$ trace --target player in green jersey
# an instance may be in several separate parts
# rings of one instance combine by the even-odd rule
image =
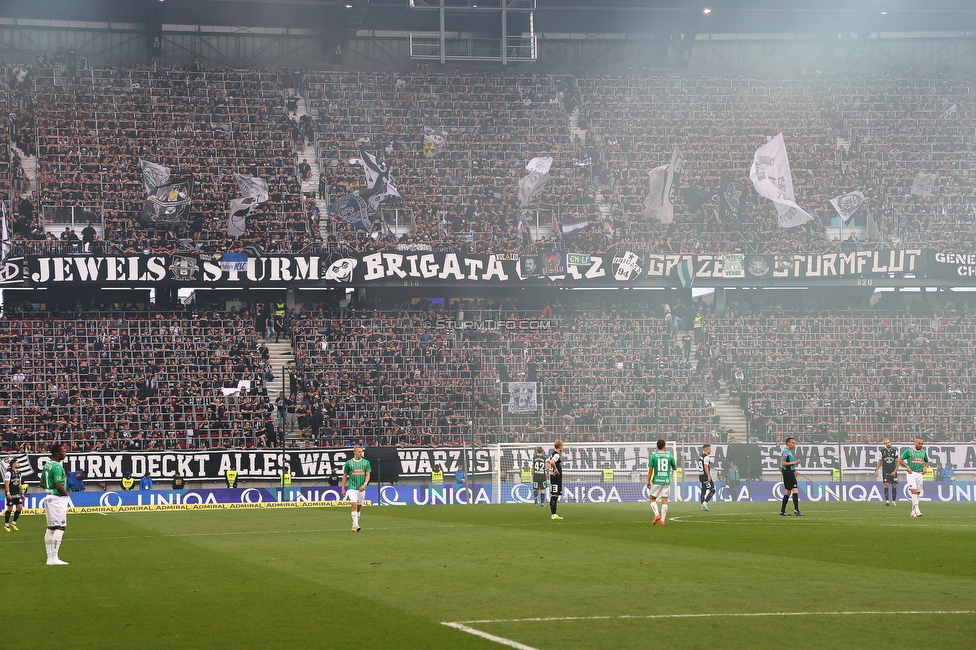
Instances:
[[[674,455],[666,450],[666,440],[660,439],[656,443],[657,451],[650,455],[648,463],[647,486],[652,509],[655,515],[652,524],[666,525],[666,520],[668,508],[668,499],[670,495],[671,477],[672,471],[677,467]],[[662,504],[659,512],[657,501],[659,496]]]
[[[40,482],[40,487],[46,491],[47,495],[44,499],[44,506],[47,525],[45,536],[45,543],[47,554],[47,565],[65,565],[69,564],[59,559],[59,551],[66,526],[66,518],[69,501],[66,485],[66,475],[61,462],[66,456],[64,449],[60,444],[52,444],[49,449],[52,458],[42,467]]]
[[[363,458],[363,448],[357,445],[353,450],[354,459],[348,460],[344,466],[341,488],[343,495],[347,494],[351,503],[352,531],[357,532],[361,530],[359,523],[360,513],[362,503],[365,499],[365,491],[370,479],[371,465],[369,461]]]
[[[919,508],[919,498],[923,490],[923,476],[930,463],[927,453],[923,448],[923,441],[922,437],[915,437],[913,448],[907,448],[903,451],[898,460],[898,465],[906,468],[906,482],[911,494],[911,517],[923,516]]]

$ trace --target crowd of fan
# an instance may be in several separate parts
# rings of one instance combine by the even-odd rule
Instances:
[[[288,117],[278,73],[261,72],[125,69],[93,70],[79,76],[31,76],[23,110],[37,125],[37,179],[33,202],[21,208],[15,228],[21,253],[53,248],[60,242],[44,231],[44,220],[61,222],[60,213],[74,207],[84,209],[83,221],[94,220],[104,211],[107,242],[120,252],[167,252],[198,247],[207,250],[243,250],[253,243],[268,252],[296,252],[306,248],[318,233],[309,227],[295,164],[294,121]],[[139,217],[146,195],[139,159],[171,167],[171,179],[192,174],[195,180],[191,224],[173,231],[148,227]],[[239,195],[234,173],[259,175],[268,182],[270,199],[249,222],[246,233],[236,241],[226,238],[227,202]]]
[[[333,304],[296,311],[287,319],[297,358],[281,392],[272,386],[265,337],[269,308],[259,305],[224,313],[80,312],[73,318],[12,314],[0,323],[0,386],[3,447],[28,453],[56,440],[77,451],[383,444],[400,446],[542,442],[557,437],[576,442],[666,438],[685,443],[722,442],[732,438],[777,441],[791,435],[805,442],[877,442],[920,435],[929,441],[968,442],[976,436],[976,406],[969,390],[976,364],[972,341],[976,318],[963,304],[923,316],[895,316],[885,312],[737,309],[710,312],[706,305],[639,308],[593,302],[566,306],[554,302],[541,313],[516,310],[509,301],[482,300],[446,307],[429,303],[405,304],[393,311],[366,311],[353,304]],[[539,381],[541,410],[527,413],[508,412],[510,381]],[[718,400],[738,403],[748,418],[748,431],[732,431],[715,414]]]
[[[312,107],[318,111],[319,151],[335,196],[360,185],[358,168],[347,164],[364,138],[384,153],[394,168],[406,211],[417,219],[417,231],[410,239],[423,243],[488,251],[518,249],[516,190],[526,160],[539,154],[555,157],[550,183],[533,206],[553,210],[564,224],[585,218],[591,225],[566,237],[565,247],[583,251],[629,248],[659,252],[816,252],[835,246],[816,221],[797,229],[779,230],[771,203],[753,196],[736,223],[721,223],[716,215],[722,174],[747,183],[754,151],[777,133],[785,133],[799,204],[829,223],[834,213],[828,199],[853,190],[864,191],[884,241],[867,243],[919,242],[939,248],[970,249],[974,190],[969,174],[975,113],[966,108],[971,77],[804,75],[798,78],[716,77],[687,78],[657,75],[606,75],[566,79],[551,75],[506,76],[459,72],[433,75],[422,68],[410,76],[385,73],[325,73],[307,76]],[[686,158],[683,186],[711,198],[693,212],[677,197],[676,222],[666,229],[642,214],[649,170],[667,162],[674,144]],[[349,229],[340,232],[340,242],[365,251],[390,245],[377,231],[372,238]],[[431,157],[423,155],[424,125],[448,131],[446,150]],[[908,194],[916,172],[939,174],[931,198]],[[566,124],[578,101],[584,140],[570,134]],[[597,209],[597,196],[610,209],[602,217]],[[956,112],[942,116],[954,104]]]
[[[181,70],[137,69],[89,70],[50,78],[24,66],[9,67],[3,89],[10,115],[0,137],[39,157],[35,195],[17,229],[26,252],[56,245],[43,233],[41,206],[82,207],[92,215],[106,212],[106,242],[125,252],[172,251],[192,240],[206,250],[242,249],[252,243],[267,251],[292,252],[305,249],[317,239],[318,207],[302,193],[296,157],[306,140],[317,139],[316,155],[324,173],[319,195],[332,199],[364,185],[362,171],[354,161],[361,145],[389,163],[402,200],[387,201],[414,230],[399,241],[379,224],[370,234],[333,221],[334,244],[365,252],[405,243],[476,252],[514,252],[532,244],[518,226],[517,184],[530,157],[553,156],[550,181],[530,207],[542,209],[542,226],[553,212],[558,227],[546,244],[563,237],[566,249],[590,252],[621,248],[659,252],[814,252],[832,247],[817,221],[797,229],[779,230],[770,202],[752,197],[737,223],[720,223],[716,211],[722,174],[746,181],[754,150],[780,131],[786,138],[799,204],[826,222],[834,215],[828,199],[851,190],[864,191],[883,240],[867,244],[917,243],[952,251],[972,250],[976,190],[970,174],[976,113],[966,106],[971,76],[804,74],[795,78],[676,76],[645,73],[570,77],[537,73],[431,72],[423,66],[411,73],[307,72],[300,76],[314,119],[289,120],[287,105],[295,76],[265,71],[205,70],[198,65]],[[138,219],[144,196],[138,158],[172,166],[175,175],[193,173],[197,180],[192,223],[186,232],[156,231]],[[676,222],[667,228],[642,214],[649,170],[667,162],[673,144],[686,156],[682,187],[709,199],[693,211],[677,195]],[[272,197],[239,240],[226,239],[226,203],[237,194],[231,172],[256,173],[269,181]],[[0,152],[3,183],[27,190],[15,151]],[[928,199],[908,193],[917,171],[939,174]],[[424,126],[448,133],[443,151],[424,153]],[[590,225],[563,235],[558,226],[582,220]],[[586,134],[582,139],[570,131],[571,113]],[[534,225],[535,215],[523,215],[523,226]]]
[[[225,313],[174,313],[79,312],[72,318],[40,318],[29,313],[0,320],[0,420],[4,448],[38,452],[54,441],[73,451],[96,451],[263,446],[280,443],[282,433],[275,428],[265,379],[268,368],[268,348],[260,343],[254,331],[264,309]]]

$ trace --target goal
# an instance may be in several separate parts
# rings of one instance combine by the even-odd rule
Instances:
[[[656,442],[641,442],[564,443],[562,459],[563,475],[563,502],[631,502],[647,500],[646,483],[648,458],[656,449]],[[539,443],[504,443],[490,446],[493,459],[493,502],[498,503],[533,503],[533,495],[530,473]],[[675,454],[678,466],[682,467],[683,451],[673,442],[668,442],[668,450]],[[552,444],[541,445],[545,457],[552,451]],[[680,501],[680,491],[672,488],[673,500]],[[604,469],[612,470],[612,477],[605,476]],[[673,473],[673,480],[679,478]]]

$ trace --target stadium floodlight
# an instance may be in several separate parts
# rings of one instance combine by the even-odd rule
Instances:
[[[702,13],[706,15],[710,14],[712,10],[710,8],[706,7],[704,9],[703,7]]]

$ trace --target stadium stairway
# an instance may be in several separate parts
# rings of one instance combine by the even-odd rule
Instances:
[[[320,212],[320,232],[324,240],[327,233],[328,221],[326,217],[327,200],[318,198],[318,187],[321,170],[316,152],[315,142],[307,143],[304,152],[297,153],[295,162],[296,166],[303,160],[307,160],[311,170],[308,179],[302,182],[302,195],[307,196],[312,195]],[[307,99],[303,93],[298,95],[297,111],[291,116],[295,119],[299,119],[304,115],[309,114]]]
[[[581,143],[585,143],[588,132],[589,131],[579,128],[578,120],[580,113],[578,105],[569,116],[569,126],[572,137],[579,139]],[[594,197],[596,205],[599,211],[601,223],[609,221],[610,217],[611,206],[604,201],[603,196],[601,192],[596,192]]]
[[[24,152],[14,145],[12,145],[20,157],[25,176],[27,181],[21,191],[21,197],[29,196],[32,191],[36,189],[36,176],[37,160],[36,156],[27,157]]]
[[[275,379],[269,383],[268,387],[269,395],[276,396],[278,391],[282,390],[282,377],[285,377],[284,382],[284,389],[286,393],[289,391],[289,383],[286,375],[287,365],[293,363],[295,359],[294,351],[289,337],[289,340],[276,343],[272,340],[268,345],[270,355],[269,360]]]
[[[720,424],[725,426],[726,431],[733,431],[739,440],[744,439],[747,426],[746,415],[739,407],[737,403],[729,402],[721,396],[712,402],[714,404],[716,414],[720,416]]]

